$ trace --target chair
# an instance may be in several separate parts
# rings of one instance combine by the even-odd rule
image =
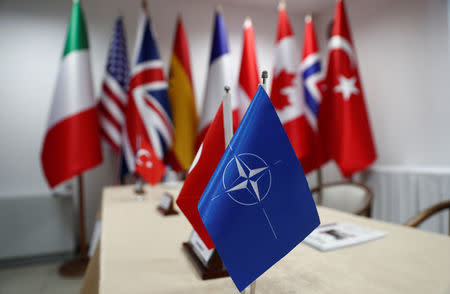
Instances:
[[[324,184],[314,188],[311,190],[316,204],[335,209],[359,215],[370,217],[373,194],[369,188],[362,184],[351,182],[338,182],[334,183]]]
[[[450,209],[450,201],[446,201],[439,203],[428,208],[420,212],[415,216],[410,219],[406,222],[405,221],[404,226],[417,227],[423,222],[427,219],[445,209]],[[450,214],[449,216],[449,236],[450,234]]]

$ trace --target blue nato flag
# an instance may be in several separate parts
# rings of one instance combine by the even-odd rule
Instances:
[[[318,213],[301,166],[291,145],[288,137],[265,90],[260,85],[241,123],[211,178],[199,202],[198,207],[201,218],[217,249],[232,279],[240,292],[244,289],[294,248],[320,224]]]

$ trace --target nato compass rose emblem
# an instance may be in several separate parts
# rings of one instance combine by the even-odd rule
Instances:
[[[251,153],[242,153],[237,155],[236,155],[229,161],[224,170],[222,178],[223,186],[225,190],[225,194],[228,195],[231,200],[240,205],[245,206],[249,206],[258,205],[262,210],[273,234],[275,239],[277,239],[277,235],[267,214],[263,206],[263,201],[269,194],[272,182],[272,175],[269,165],[262,158],[255,154]]]

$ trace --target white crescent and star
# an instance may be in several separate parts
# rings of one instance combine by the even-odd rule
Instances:
[[[153,165],[152,161],[150,159],[151,159],[151,155],[149,151],[145,149],[139,149],[137,153],[137,159],[136,164],[142,166],[145,164],[146,169],[147,168],[151,168]],[[145,161],[141,160],[141,157],[145,157],[149,159]]]

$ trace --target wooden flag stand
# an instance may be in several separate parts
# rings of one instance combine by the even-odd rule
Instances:
[[[81,174],[77,176],[78,188],[78,200],[79,204],[78,213],[79,235],[80,256],[61,265],[59,269],[59,275],[66,277],[78,277],[84,275],[89,261],[88,253],[88,249],[86,241],[85,220],[84,195],[83,191],[83,187],[84,189],[82,176]]]
[[[193,246],[190,242],[185,242],[182,244],[185,251],[192,261],[193,264],[200,276],[202,280],[206,280],[220,278],[229,276],[229,275],[216,249],[213,249],[213,252],[210,258],[204,263],[198,256]]]

